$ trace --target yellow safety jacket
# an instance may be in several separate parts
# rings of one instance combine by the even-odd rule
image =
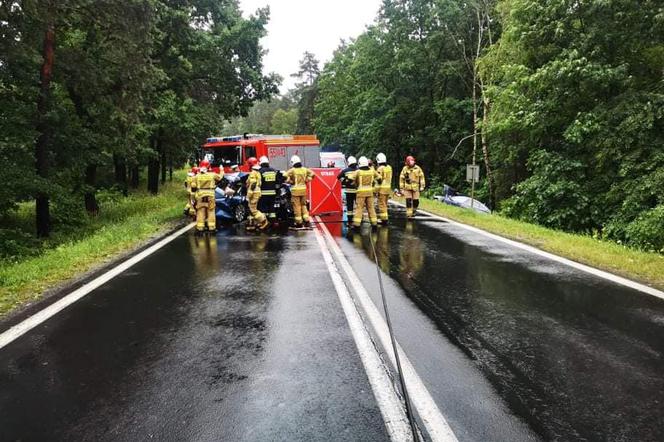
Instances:
[[[402,170],[400,176],[400,189],[404,190],[415,191],[422,191],[425,187],[425,179],[424,174],[421,168],[416,165],[412,167],[406,165]]]
[[[295,167],[290,169],[286,172],[287,182],[292,185],[291,188],[291,192],[292,196],[306,196],[307,185],[314,177],[313,172],[308,169],[304,167]]]
[[[371,168],[367,169],[360,169],[353,173],[350,178],[353,180],[357,187],[357,197],[367,197],[373,195],[373,188],[374,180],[379,179],[378,173],[374,169]]]
[[[193,180],[194,180],[196,176],[192,174],[188,174],[184,182],[185,189],[191,194],[192,192],[191,188]]]
[[[200,173],[194,177],[192,177],[191,186],[192,192],[194,192],[196,198],[211,197],[215,197],[215,188],[217,183],[221,180],[221,176],[215,173],[209,172],[204,173]]]
[[[256,170],[252,170],[249,175],[247,179],[246,186],[247,186],[248,194],[249,195],[261,194],[261,188],[262,178],[260,173]]]
[[[380,177],[380,180],[378,180],[377,192],[382,195],[387,195],[391,194],[392,188],[392,177],[393,173],[392,169],[390,165],[382,165],[384,166],[379,166],[377,172]]]

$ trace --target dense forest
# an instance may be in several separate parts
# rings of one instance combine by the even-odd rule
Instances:
[[[664,7],[659,0],[385,0],[375,23],[356,39],[342,44],[316,79],[315,130],[327,144],[338,144],[348,153],[374,154],[383,150],[395,165],[400,165],[404,156],[413,152],[432,179],[434,193],[445,183],[466,192],[465,165],[477,161],[483,171],[478,197],[509,216],[568,231],[581,232],[625,242],[650,250],[664,251]]]
[[[140,172],[147,171],[147,186],[154,194],[173,167],[181,167],[204,137],[221,129],[223,121],[248,112],[253,103],[273,96],[277,91],[278,78],[263,73],[261,39],[265,34],[268,10],[259,10],[249,18],[243,18],[236,0],[0,0],[0,182],[0,221],[24,203],[35,201],[36,230],[39,236],[47,237],[55,225],[77,222],[100,211],[96,194],[101,187],[124,193],[140,184]],[[12,238],[20,233],[2,229],[2,238]]]
[[[294,89],[278,96],[279,77],[263,73],[261,38],[266,34],[267,8],[243,19],[236,0],[0,0],[0,180],[0,222],[24,204],[35,204],[36,233],[45,238],[54,226],[93,216],[100,210],[97,194],[101,188],[125,194],[145,180],[150,191],[156,193],[172,168],[182,165],[206,135],[224,133],[317,133],[324,143],[354,155],[384,152],[396,168],[407,154],[415,154],[431,180],[430,194],[439,193],[444,182],[466,193],[465,165],[475,162],[482,167],[476,197],[508,216],[563,230],[590,234],[651,250],[664,251],[664,11],[661,0],[384,0],[375,22],[359,37],[341,43],[330,62],[321,67],[313,54],[304,53]],[[0,238],[16,235],[4,228]]]

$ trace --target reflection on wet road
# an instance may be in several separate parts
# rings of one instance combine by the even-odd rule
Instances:
[[[316,241],[312,232],[278,236],[246,236],[231,230],[212,238],[182,237],[2,350],[0,357],[0,440],[332,440],[387,440],[384,425]]]
[[[391,289],[391,301],[399,340],[428,384],[441,398],[439,405],[452,422],[462,423],[470,407],[488,420],[501,405],[492,403],[490,391],[473,406],[445,404],[456,395],[460,398],[470,391],[462,384],[474,382],[472,370],[459,370],[459,361],[450,350],[437,364],[431,364],[450,341],[469,358],[515,415],[527,422],[531,429],[545,439],[638,440],[664,440],[664,303],[658,299],[586,274],[529,253],[433,219],[406,223],[396,211],[393,224],[374,233],[380,266],[396,282]],[[368,288],[376,288],[370,272],[370,246],[366,232],[341,241],[342,248]],[[474,428],[466,423],[471,439],[489,438],[502,441],[491,428]],[[530,437],[520,428],[510,438]],[[458,385],[450,384],[449,376],[458,376]],[[445,339],[438,338],[431,325],[444,334]],[[405,293],[410,302],[399,299]]]

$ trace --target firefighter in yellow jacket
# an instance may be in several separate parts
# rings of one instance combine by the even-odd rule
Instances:
[[[215,199],[215,189],[218,182],[221,181],[221,176],[213,172],[208,171],[210,165],[209,161],[205,160],[200,163],[200,173],[193,177],[190,185],[195,197],[196,205],[196,226],[197,232],[201,233],[206,230],[214,232],[216,228]]]
[[[407,218],[412,218],[419,207],[419,200],[420,194],[424,189],[426,184],[424,174],[421,168],[416,165],[415,158],[409,155],[406,159],[406,163],[401,172],[400,177],[400,191],[404,196],[406,200],[407,214]]]
[[[185,207],[184,212],[185,216],[190,217],[196,217],[195,200],[195,195],[191,188],[191,184],[194,179],[199,172],[199,167],[192,167],[185,180],[184,185],[187,192],[187,203]]]
[[[313,172],[303,166],[300,158],[295,154],[291,159],[291,163],[292,167],[286,173],[286,177],[287,183],[291,185],[291,200],[293,208],[296,228],[302,228],[304,223],[305,227],[309,225],[310,219],[307,207],[307,184],[312,181],[314,177]]]
[[[258,210],[258,206],[261,196],[262,175],[259,171],[260,167],[258,161],[255,157],[251,157],[247,161],[251,171],[247,179],[247,195],[249,210],[249,221],[247,226],[247,230],[254,230],[258,228],[262,230],[268,226],[268,222],[266,217],[262,212]]]
[[[378,166],[377,173],[380,177],[376,181],[377,187],[376,192],[378,196],[378,217],[381,224],[386,225],[388,224],[388,201],[391,193],[392,179],[393,172],[391,166],[387,164],[387,160],[385,154],[379,153],[376,159]]]
[[[368,213],[369,219],[372,226],[377,226],[377,217],[374,202],[373,189],[374,183],[377,179],[380,183],[380,177],[376,171],[369,166],[369,162],[367,158],[363,156],[358,160],[359,169],[349,177],[355,184],[357,189],[356,198],[356,205],[353,218],[353,226],[359,228],[362,222],[365,207]]]

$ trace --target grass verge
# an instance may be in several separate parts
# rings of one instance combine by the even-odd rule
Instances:
[[[455,221],[470,225],[504,237],[534,246],[540,249],[569,259],[581,263],[651,285],[664,290],[664,255],[632,249],[613,242],[599,240],[589,236],[567,233],[497,215],[482,215],[469,210],[455,207],[433,200],[421,199],[419,208]]]
[[[17,308],[33,301],[40,299],[46,290],[72,278],[82,274],[134,248],[149,239],[174,227],[177,221],[181,220],[185,197],[182,182],[184,178],[183,172],[175,173],[173,182],[167,182],[156,196],[140,191],[132,193],[127,197],[122,197],[102,203],[100,215],[78,230],[55,234],[58,243],[45,243],[44,249],[39,255],[23,259],[16,262],[3,262],[0,268],[0,318]],[[30,210],[22,210],[20,216],[30,215]],[[32,226],[32,219],[26,220]]]

